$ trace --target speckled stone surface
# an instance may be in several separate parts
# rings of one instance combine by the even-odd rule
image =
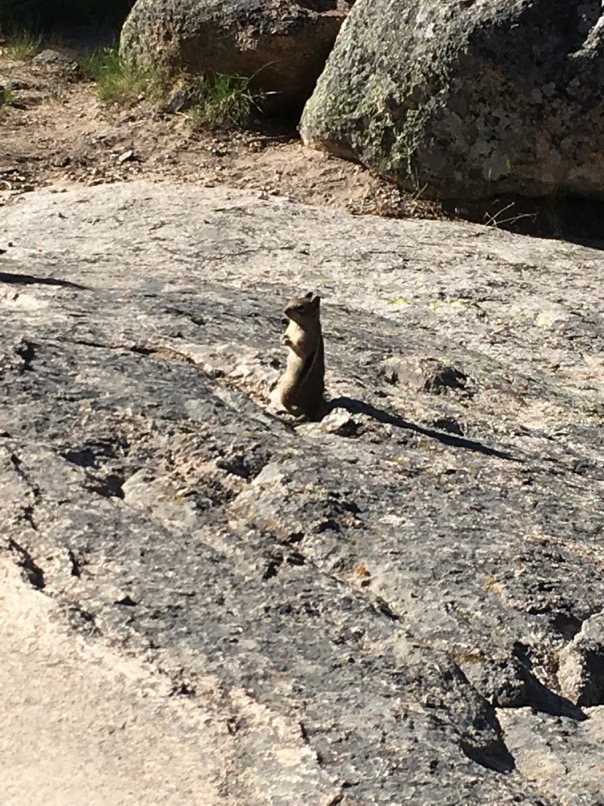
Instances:
[[[173,691],[218,714],[232,738],[221,789],[230,802],[252,804],[599,803],[604,786],[601,763],[603,547],[602,258],[597,246],[531,239],[469,224],[363,218],[233,191],[135,183],[27,194],[7,208],[0,226],[0,312],[3,336],[0,357],[0,503],[3,553],[20,567],[31,584],[55,600],[76,633],[146,662],[173,681]],[[283,368],[281,308],[286,299],[311,289],[321,293],[329,396],[322,421],[295,425],[267,409],[268,394]]]

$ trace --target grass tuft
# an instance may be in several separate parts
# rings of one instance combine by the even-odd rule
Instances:
[[[32,58],[40,49],[42,42],[42,37],[26,30],[15,30],[7,34],[8,44],[5,51],[9,58],[20,60],[26,60]]]
[[[254,114],[260,112],[264,94],[250,89],[251,78],[241,76],[221,75],[211,78],[202,76],[192,77],[183,73],[176,77],[171,77],[156,68],[144,68],[121,58],[116,47],[96,50],[81,62],[80,67],[84,78],[96,82],[98,98],[103,102],[132,105],[144,98],[158,104],[163,104],[177,81],[186,87],[188,116],[194,127],[216,127],[243,128],[249,125]]]
[[[213,78],[201,76],[193,79],[191,86],[193,102],[188,114],[193,126],[225,126],[239,128],[243,128],[249,125],[254,114],[261,111],[261,105],[265,95],[261,92],[255,92],[250,89],[251,78],[243,76],[219,75]]]
[[[144,69],[121,59],[117,47],[97,49],[83,60],[80,65],[84,77],[97,84],[97,93],[100,100],[107,103],[117,103],[125,105],[131,105],[141,100],[146,99],[155,102],[161,101],[165,93],[166,80],[164,76],[159,71],[152,69]]]
[[[0,105],[4,104],[8,106],[12,106],[18,103],[18,98],[15,92],[11,88],[7,87],[0,86]]]

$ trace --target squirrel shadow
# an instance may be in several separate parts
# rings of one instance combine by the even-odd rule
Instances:
[[[32,275],[16,273],[0,272],[0,282],[22,285],[28,285],[39,284],[53,286],[59,286],[69,288],[82,289],[86,289],[86,286],[64,280],[47,277],[37,277]]]
[[[477,452],[484,455],[512,461],[522,461],[506,451],[501,451],[474,440],[415,424],[403,418],[358,399],[347,397],[340,397],[325,402],[324,415],[336,408],[342,408],[353,414],[363,414],[381,423],[390,425],[428,437],[448,446]]]

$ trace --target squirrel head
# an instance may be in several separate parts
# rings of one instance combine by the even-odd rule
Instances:
[[[307,294],[301,297],[293,299],[287,303],[284,312],[287,317],[301,325],[305,323],[319,318],[320,301],[320,297],[312,292],[308,292]]]

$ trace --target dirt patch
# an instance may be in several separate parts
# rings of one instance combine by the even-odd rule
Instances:
[[[69,186],[75,183],[91,185],[143,178],[160,181],[168,179],[210,186],[222,185],[289,197],[304,203],[345,207],[352,212],[401,216],[430,213],[430,205],[418,201],[371,174],[361,166],[303,148],[294,128],[278,132],[225,132],[195,130],[186,114],[161,113],[142,96],[134,107],[126,108],[103,104],[97,98],[94,84],[80,79],[75,62],[70,70],[69,61],[75,53],[61,49],[66,59],[15,61],[6,48],[0,54],[0,84],[10,88],[10,102],[0,105],[0,123],[3,145],[0,157],[0,207],[17,195],[45,185]]]
[[[460,218],[524,234],[601,240],[604,203],[586,199],[562,198],[536,200],[518,197],[499,197],[470,204],[463,200],[442,204],[404,191],[357,164],[303,147],[294,125],[267,123],[258,131],[222,131],[196,128],[188,114],[163,112],[141,94],[136,103],[128,107],[100,102],[94,82],[84,80],[77,64],[93,47],[103,44],[111,34],[86,31],[59,48],[26,60],[11,58],[10,43],[0,40],[0,128],[3,149],[0,153],[0,208],[21,194],[49,184],[62,189],[76,184],[93,185],[139,179],[187,182],[208,187],[219,186],[252,190],[313,205],[343,208],[354,214],[368,214],[399,218]]]

